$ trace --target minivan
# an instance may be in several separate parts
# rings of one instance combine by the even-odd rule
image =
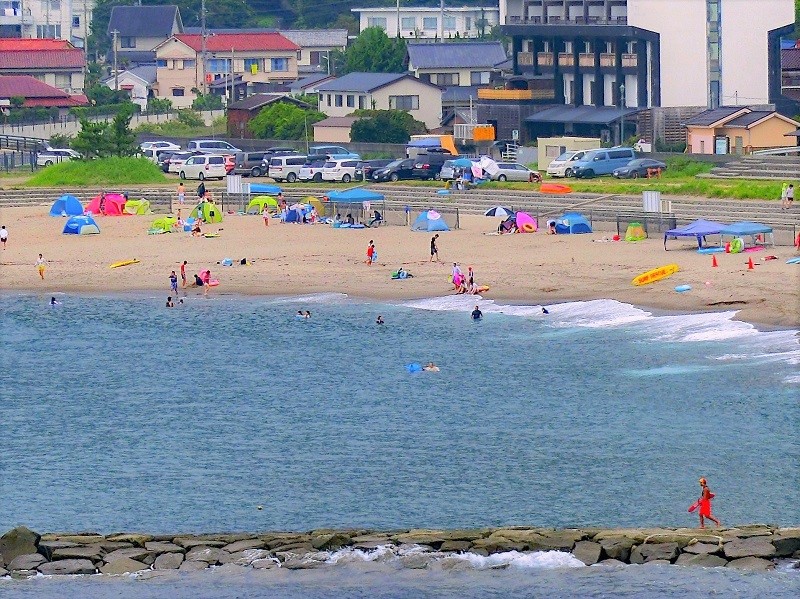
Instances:
[[[278,182],[286,181],[292,183],[297,181],[300,168],[306,163],[306,155],[293,155],[275,156],[270,160],[268,172],[268,176]]]
[[[222,140],[193,140],[187,143],[187,150],[211,154],[234,154],[242,151],[242,150]]]
[[[353,159],[333,159],[326,162],[322,170],[322,181],[340,181],[347,184],[356,178],[356,170],[360,161]]]
[[[236,154],[234,159],[235,163],[233,174],[248,176],[259,177],[267,171],[261,166],[266,152],[261,151],[259,152],[240,152]]]
[[[578,178],[590,178],[595,176],[611,174],[616,168],[624,166],[636,157],[632,148],[618,147],[613,148],[593,150],[586,153],[582,159],[574,162],[572,169],[574,176]]]
[[[204,180],[212,178],[224,179],[226,175],[225,162],[225,156],[221,155],[202,154],[189,157],[180,168],[179,175],[181,179],[195,179]]]
[[[569,150],[561,154],[550,163],[546,171],[548,176],[555,177],[566,177],[568,178],[573,176],[573,169],[574,163],[582,159],[588,150],[581,150],[577,151]]]

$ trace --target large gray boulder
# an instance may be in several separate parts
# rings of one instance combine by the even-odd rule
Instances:
[[[468,552],[472,545],[472,542],[468,541],[460,541],[455,540],[451,541],[446,541],[440,546],[440,551],[445,552]],[[359,544],[358,547],[363,549],[363,544]]]
[[[163,541],[152,541],[145,543],[145,549],[146,549],[157,554],[171,552],[178,552],[183,553],[185,552],[185,548],[171,542]]]
[[[185,561],[179,566],[179,571],[197,571],[202,570],[208,568],[209,564],[204,561]]]
[[[78,547],[79,545],[75,543],[64,541],[54,540],[52,541],[40,541],[38,545],[38,552],[45,556],[48,561],[52,561],[52,554],[55,549]]]
[[[675,562],[676,565],[687,566],[714,567],[721,567],[727,565],[727,560],[719,556],[707,553],[692,554],[690,553],[682,553]]]
[[[270,569],[279,567],[280,563],[276,559],[272,558],[261,558],[253,561],[250,565],[255,569]]]
[[[96,568],[92,561],[87,559],[64,559],[57,561],[42,563],[38,568],[39,572],[46,575],[67,575],[90,574],[96,573]]]
[[[757,557],[770,558],[776,556],[776,548],[771,542],[762,536],[755,536],[747,538],[734,540],[724,544],[724,554],[729,559],[735,559],[745,557]]]
[[[184,555],[179,552],[166,552],[168,553],[163,553],[156,558],[152,568],[155,570],[174,570],[179,568],[184,561]]]
[[[266,544],[264,540],[260,539],[249,539],[245,540],[237,541],[224,546],[222,549],[232,554],[241,552],[250,549],[260,549],[264,548]]]
[[[147,542],[152,541],[154,537],[151,535],[136,533],[125,533],[123,534],[113,535],[108,537],[107,540],[111,542],[124,542],[139,547],[144,547]]]
[[[787,557],[792,556],[795,552],[800,551],[800,529],[784,529],[776,531],[775,535],[771,538],[771,542],[776,550],[776,555],[780,557]]]
[[[63,548],[59,548],[52,551],[52,560],[88,559],[94,562],[101,562],[105,553],[99,544],[93,545],[79,546]]]
[[[32,531],[24,526],[19,526],[11,530],[0,536],[0,566],[11,563],[13,559],[21,555],[27,555],[37,553],[37,546],[41,538],[39,534]]]
[[[321,551],[334,550],[351,544],[351,537],[340,533],[334,533],[330,534],[324,534],[312,538],[311,543],[313,548]]]
[[[634,539],[623,536],[617,537],[608,537],[600,539],[599,542],[608,558],[618,560],[624,562],[628,562],[632,548],[635,543]]]
[[[714,554],[722,552],[722,547],[717,544],[697,542],[699,543],[690,544],[683,548],[683,553],[698,554]]]
[[[745,570],[762,571],[771,570],[775,568],[775,564],[768,560],[757,557],[743,557],[745,558],[736,559],[728,562],[727,567]]]
[[[572,551],[574,556],[588,566],[598,563],[601,559],[603,551],[602,546],[598,543],[590,541],[578,541]]]
[[[36,570],[37,567],[46,561],[44,556],[38,553],[34,553],[32,554],[26,554],[15,557],[7,567],[9,571],[26,570]]]
[[[173,543],[174,543],[188,550],[196,546],[213,547],[220,548],[230,543],[225,541],[204,539],[191,537],[182,537],[174,539]]]
[[[632,550],[629,561],[633,564],[642,564],[660,560],[665,560],[671,563],[678,557],[679,551],[677,543],[657,543],[655,544],[645,544],[637,546]]]
[[[121,559],[130,559],[140,561],[146,564],[152,564],[155,558],[154,552],[152,552],[144,548],[133,547],[116,550],[104,556],[104,561],[109,564]]]
[[[223,562],[220,561],[229,555],[220,548],[205,546],[196,546],[187,552],[185,557],[186,561],[202,561],[212,565]]]
[[[100,567],[100,572],[104,574],[124,574],[137,572],[149,569],[149,566],[143,563],[127,557],[122,557],[105,564]]]

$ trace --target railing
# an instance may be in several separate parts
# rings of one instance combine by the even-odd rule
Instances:
[[[540,66],[552,66],[554,63],[554,58],[553,53],[549,52],[539,52],[537,56],[537,61]]]
[[[763,150],[757,150],[752,152],[752,156],[760,156],[781,155],[796,154],[800,155],[800,146],[788,146],[786,147],[765,149]]]
[[[621,16],[608,18],[596,16],[577,16],[566,19],[560,16],[550,16],[546,17],[537,15],[524,17],[519,15],[512,15],[506,17],[505,25],[540,25],[544,24],[551,25],[585,25],[612,26],[627,25],[628,20],[626,16]]]
[[[630,53],[622,53],[622,68],[629,67],[634,67],[634,68],[638,66],[638,58],[636,54]]]
[[[574,54],[564,52],[566,53],[559,53],[558,60],[560,66],[574,66]]]
[[[502,89],[480,88],[478,90],[478,99],[495,100],[530,100],[534,98],[533,90],[512,90]]]
[[[533,58],[533,52],[517,52],[517,64],[521,66],[533,66],[534,63]]]

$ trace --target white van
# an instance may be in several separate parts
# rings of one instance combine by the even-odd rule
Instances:
[[[340,181],[344,183],[348,183],[356,178],[356,172],[359,160],[347,158],[345,159],[333,159],[326,162],[323,167],[322,172],[322,181]]]
[[[180,168],[179,175],[181,179],[195,179],[204,180],[213,178],[224,179],[227,173],[225,166],[225,156],[221,155],[216,155],[203,154],[191,156],[187,159]]]
[[[566,151],[550,162],[546,172],[548,176],[555,177],[566,177],[568,178],[573,176],[573,163],[583,158],[588,150],[583,150],[579,151]]]
[[[200,152],[210,154],[234,154],[242,151],[242,150],[222,140],[193,140],[187,143],[187,151]]]
[[[298,179],[299,171],[306,162],[306,155],[291,154],[289,155],[275,156],[270,159],[268,170],[268,176],[278,182],[286,181],[290,183],[295,183]]]

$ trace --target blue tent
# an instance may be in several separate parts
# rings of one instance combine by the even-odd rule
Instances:
[[[279,186],[267,184],[255,183],[249,183],[250,194],[259,194],[276,195],[282,192],[282,190]]]
[[[71,195],[63,195],[55,201],[50,210],[49,214],[56,217],[61,216],[71,216],[82,215],[84,211],[81,202],[75,197]]]
[[[412,231],[422,232],[445,231],[450,231],[449,227],[439,213],[433,210],[429,210],[421,213],[415,220],[411,227]]]
[[[326,194],[328,198],[331,202],[342,203],[355,203],[384,201],[385,197],[381,194],[364,188],[357,187],[341,191],[332,191]]]
[[[757,223],[744,221],[725,226],[720,231],[720,236],[746,237],[750,237],[755,245],[757,236],[762,235],[766,243],[766,235],[770,235],[773,247],[774,245],[773,227]]]
[[[562,215],[556,222],[555,229],[558,234],[572,234],[591,233],[592,229],[587,219],[579,213],[570,212]]]
[[[666,251],[666,243],[668,238],[687,237],[696,237],[698,245],[698,247],[702,247],[704,237],[710,235],[716,235],[720,234],[722,230],[726,228],[726,225],[721,223],[699,219],[687,225],[666,231],[664,235],[664,247]]]
[[[72,216],[67,221],[62,232],[64,234],[84,235],[91,234],[99,234],[100,230],[94,219],[90,216]]]

